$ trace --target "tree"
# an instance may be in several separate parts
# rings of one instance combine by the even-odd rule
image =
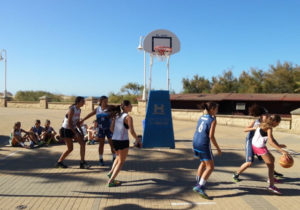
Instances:
[[[292,93],[297,89],[297,85],[295,79],[295,69],[291,63],[286,62],[282,64],[279,61],[276,66],[272,65],[270,67],[269,71],[265,73],[265,75],[263,83],[263,92],[268,93]]]
[[[15,95],[14,100],[21,101],[39,101],[39,98],[43,96],[47,96],[48,97],[53,101],[59,102],[63,100],[61,95],[58,95],[54,94],[44,91],[18,91]]]
[[[230,70],[226,71],[224,71],[222,76],[214,77],[212,77],[212,83],[213,83],[211,92],[214,93],[237,93],[238,91],[238,81],[233,75],[232,71]]]
[[[141,95],[144,87],[143,85],[139,85],[138,83],[131,83],[131,82],[127,84],[122,87],[120,91],[123,93],[127,93],[129,95]]]
[[[210,81],[204,78],[205,77],[201,77],[198,75],[194,75],[193,79],[183,78],[182,80],[183,88],[183,92],[186,93],[209,93],[211,90],[211,85]]]
[[[262,93],[262,83],[264,79],[264,72],[261,70],[257,70],[253,68],[250,70],[250,74],[244,71],[241,74],[238,81],[238,92],[241,93]]]

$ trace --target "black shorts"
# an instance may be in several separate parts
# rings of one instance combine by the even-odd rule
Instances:
[[[63,138],[75,138],[75,133],[70,129],[64,128],[62,127],[59,132],[60,133],[60,137]]]
[[[112,141],[114,148],[116,151],[121,150],[128,148],[129,148],[129,140],[112,140]]]

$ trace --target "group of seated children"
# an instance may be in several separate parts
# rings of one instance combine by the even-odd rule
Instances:
[[[28,131],[23,130],[21,127],[21,122],[16,122],[11,133],[9,141],[11,146],[15,147],[20,146],[26,148],[34,148],[35,145],[41,146],[44,145],[49,145],[52,143],[64,143],[60,137],[56,132],[53,127],[50,126],[50,120],[46,120],[43,128],[41,124],[40,120],[36,120],[35,125]],[[96,120],[94,120],[92,125],[89,127],[85,124],[84,123],[81,127],[84,134],[85,140],[86,142],[87,140],[87,144],[94,144],[97,139],[98,128],[98,124]],[[29,146],[25,144],[26,141],[29,142]],[[21,134],[24,133],[23,135]]]
[[[59,135],[57,135],[56,131],[50,125],[50,120],[46,120],[45,122],[45,126],[43,127],[42,128],[40,120],[36,120],[35,125],[28,131],[23,130],[21,127],[21,122],[17,122],[15,123],[9,139],[11,146],[15,146],[13,147],[20,146],[26,148],[34,148],[35,145],[41,146],[43,145],[47,145],[51,144],[51,142],[57,143],[61,143],[60,140]],[[27,141],[29,142],[29,146],[24,143]],[[24,133],[24,135],[21,134]]]

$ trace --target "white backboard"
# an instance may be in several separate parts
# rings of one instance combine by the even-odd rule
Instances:
[[[180,51],[180,42],[176,35],[168,30],[160,29],[161,30],[157,30],[153,31],[146,36],[143,43],[144,50],[149,53],[152,54],[155,52],[154,49],[157,46],[163,46],[167,47],[172,48],[172,52],[171,55],[176,53]]]

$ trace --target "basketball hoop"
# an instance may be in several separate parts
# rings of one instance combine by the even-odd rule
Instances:
[[[155,48],[154,46],[154,51],[155,51],[154,55],[156,56],[159,61],[164,61],[165,59],[165,58],[170,56],[172,52],[172,48],[164,46],[156,46]]]

